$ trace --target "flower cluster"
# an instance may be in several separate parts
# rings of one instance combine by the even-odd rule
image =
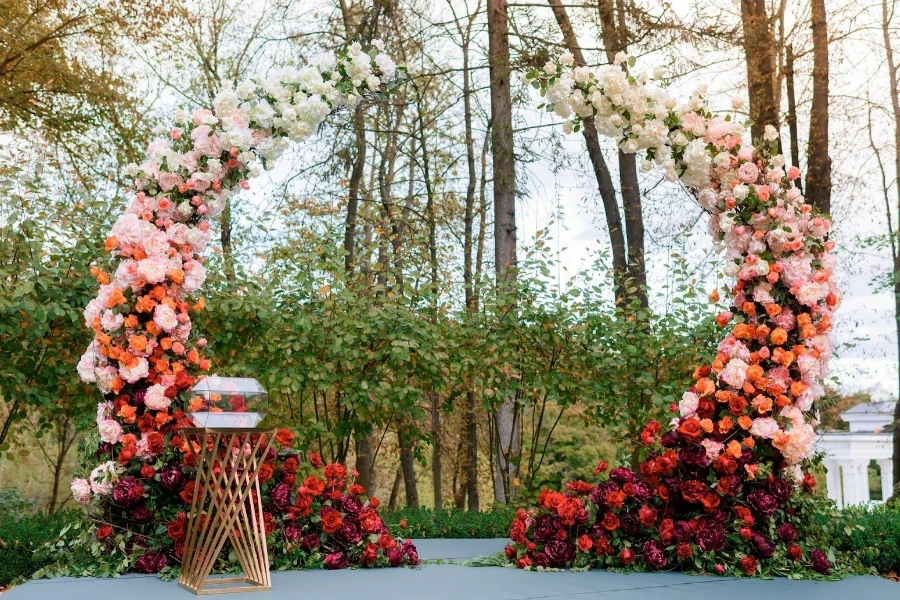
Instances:
[[[750,144],[744,127],[707,111],[702,89],[681,105],[651,81],[664,73],[632,77],[622,65],[626,57],[597,70],[574,66],[570,54],[525,77],[544,93],[548,108],[565,118],[567,130],[577,130],[585,119],[592,118],[598,130],[615,138],[624,152],[646,151],[648,170],[655,160],[670,178],[680,177],[710,214],[709,230],[726,263],[725,275],[736,280],[727,290],[733,306],[715,319],[725,332],[714,361],[694,370],[694,383],[673,409],[677,414],[666,434],[659,423],[649,423],[640,438],[650,449],[650,458],[641,465],[640,479],[603,484],[618,488],[626,483],[641,489],[650,484],[656,501],[625,514],[641,522],[637,512],[666,509],[673,524],[701,518],[719,525],[694,529],[694,540],[703,550],[720,551],[726,547],[724,528],[738,517],[748,523],[739,538],[757,548],[747,555],[745,571],[752,573],[751,562],[772,557],[770,538],[752,528],[753,522],[767,523],[801,481],[801,463],[810,456],[814,439],[815,403],[824,393],[821,383],[832,347],[832,316],[841,299],[833,278],[836,265],[828,235],[832,222],[809,206],[793,183],[800,173],[777,154],[777,132],[769,125],[762,139]],[[665,539],[647,539],[638,549],[650,569],[664,567],[672,536]],[[609,515],[602,484],[596,493],[595,505]],[[641,535],[630,519],[623,523],[624,536]],[[652,498],[640,492],[625,496],[643,504]],[[710,300],[720,301],[718,289]],[[689,550],[678,541],[683,555]]]
[[[179,111],[171,128],[164,128],[161,137],[148,144],[146,162],[128,167],[134,194],[124,214],[116,221],[104,246],[119,262],[112,274],[94,266],[92,272],[101,289],[84,311],[85,323],[95,336],[77,367],[83,381],[95,384],[105,396],[97,412],[100,463],[86,479],[72,481],[72,492],[78,503],[109,507],[130,524],[156,523],[160,519],[147,505],[164,503],[177,487],[181,495],[188,493],[181,468],[188,449],[178,430],[189,424],[179,398],[211,364],[203,354],[207,341],[192,332],[191,315],[204,309],[204,299],[196,295],[206,276],[203,254],[211,238],[209,219],[221,213],[233,193],[249,187],[248,181],[286,149],[290,141],[308,138],[329,114],[343,106],[354,107],[367,95],[379,96],[392,88],[398,69],[377,41],[371,52],[364,52],[358,44],[315,58],[308,67],[276,69],[263,79],[253,79],[217,94],[211,110]],[[143,567],[159,565],[148,558]]]
[[[614,469],[593,484],[577,480],[568,484],[565,492],[542,490],[535,508],[520,509],[512,523],[506,556],[520,568],[625,567],[655,571],[676,568],[722,574],[754,575],[760,572],[810,570],[825,575],[833,567],[820,548],[804,548],[814,536],[808,531],[811,521],[792,482],[774,475],[737,486],[722,478],[732,489],[712,491],[707,483],[714,470],[698,450],[683,446],[678,452],[670,449],[641,464],[641,475],[624,468]],[[750,490],[736,500],[743,486]],[[808,478],[806,486],[815,484]]]

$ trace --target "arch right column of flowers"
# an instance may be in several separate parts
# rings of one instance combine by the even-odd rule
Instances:
[[[715,317],[725,333],[712,364],[697,367],[668,432],[656,421],[647,424],[641,439],[651,448],[638,473],[616,468],[596,486],[579,481],[570,483],[565,493],[542,491],[535,509],[518,511],[506,555],[522,568],[600,565],[619,566],[635,563],[655,570],[674,566],[721,573],[829,571],[832,567],[808,526],[813,476],[802,474],[803,462],[811,456],[815,432],[815,403],[824,393],[822,382],[832,348],[832,315],[841,298],[833,280],[836,264],[828,236],[831,220],[816,213],[793,184],[800,172],[777,153],[777,133],[770,125],[756,147],[748,139],[744,125],[709,112],[701,89],[681,104],[655,82],[664,72],[633,77],[626,69],[624,53],[612,64],[593,69],[574,65],[569,53],[524,77],[545,97],[542,106],[562,118],[566,132],[578,131],[585,119],[593,119],[598,132],[611,138],[627,153],[646,152],[643,170],[661,167],[667,180],[684,182],[709,214],[709,231],[726,261],[725,274],[736,279],[730,290],[734,308]]]

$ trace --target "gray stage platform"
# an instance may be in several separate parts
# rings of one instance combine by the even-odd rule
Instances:
[[[837,582],[743,579],[692,576],[674,573],[632,574],[613,573],[597,570],[581,573],[533,573],[497,567],[476,568],[450,564],[431,564],[419,569],[396,569],[278,572],[273,574],[273,591],[255,593],[246,597],[273,600],[537,600],[699,600],[715,598],[725,600],[896,600],[900,599],[900,584],[875,577],[856,577]],[[65,578],[29,582],[3,594],[3,600],[189,600],[193,595],[171,582],[164,582],[153,576],[128,575],[117,579]],[[423,540],[416,543],[424,560],[462,560],[492,553],[501,550],[506,540]]]

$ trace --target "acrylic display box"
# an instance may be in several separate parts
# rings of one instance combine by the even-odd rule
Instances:
[[[256,427],[265,417],[268,409],[268,393],[254,378],[207,376],[196,383],[191,389],[192,395],[187,404],[186,413],[197,427],[215,429],[250,428]]]

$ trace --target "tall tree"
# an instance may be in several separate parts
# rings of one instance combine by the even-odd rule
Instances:
[[[743,30],[743,44],[746,59],[750,117],[753,122],[751,133],[754,139],[761,138],[767,125],[778,127],[779,121],[775,82],[775,48],[774,35],[768,15],[765,0],[741,0],[741,11]]]
[[[797,112],[795,90],[795,82],[794,57],[792,44],[786,46],[785,79],[788,104],[787,121],[789,130],[791,163],[799,168],[799,144],[797,122]],[[799,179],[794,183],[802,190],[802,185]]]
[[[898,90],[898,66],[894,55],[890,33],[891,23],[896,3],[892,0],[889,7],[888,0],[882,0],[882,29],[890,86],[889,92],[890,96],[894,123],[894,162],[895,178],[900,176],[900,90]],[[892,279],[895,307],[895,326],[897,337],[898,357],[900,357],[900,256],[896,249],[894,235],[890,228],[890,215],[888,214],[889,233],[893,252],[893,266]],[[895,487],[900,481],[900,394],[894,411],[893,432],[893,483]],[[897,195],[897,211],[900,216],[900,181],[895,179],[895,187]],[[885,181],[885,194],[887,189],[886,177],[882,177]],[[890,206],[888,202],[886,206],[889,212]],[[900,389],[900,380],[898,380],[898,389]]]
[[[811,204],[826,213],[831,213],[831,159],[829,155],[829,58],[825,0],[811,0],[811,20],[813,47],[813,74],[812,103],[810,115],[810,129],[808,141],[806,184],[806,196]]]
[[[515,285],[517,262],[515,168],[510,77],[511,73],[507,5],[506,0],[488,0],[487,7],[491,110],[492,120],[491,136],[493,176],[495,271],[498,288],[509,290]],[[504,398],[495,415],[496,445],[495,500],[507,503],[514,495],[514,480],[517,470],[517,459],[521,451],[520,412],[516,401],[510,396]]]

